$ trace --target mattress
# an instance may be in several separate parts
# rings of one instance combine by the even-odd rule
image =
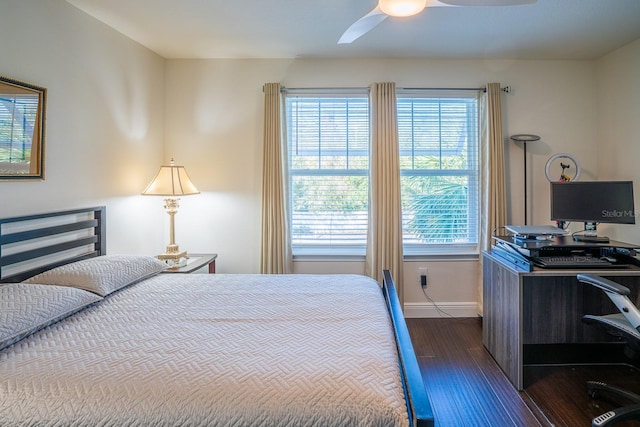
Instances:
[[[161,274],[110,294],[99,302],[0,351],[0,426],[247,426],[407,426],[408,421],[393,332],[379,285],[372,279],[356,275],[257,275]]]

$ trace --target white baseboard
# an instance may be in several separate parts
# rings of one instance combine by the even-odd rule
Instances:
[[[432,303],[405,303],[403,309],[405,318],[424,318],[465,317],[478,317],[477,302],[443,302],[436,305]]]

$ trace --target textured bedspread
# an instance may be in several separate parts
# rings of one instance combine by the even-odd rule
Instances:
[[[0,426],[263,426],[404,426],[408,424],[392,331],[379,285],[370,279],[353,275],[300,275],[282,276],[240,275],[160,275],[117,292],[89,308],[0,351]]]

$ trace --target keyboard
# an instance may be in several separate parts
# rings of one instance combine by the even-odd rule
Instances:
[[[579,255],[568,255],[566,256],[548,256],[533,258],[534,263],[538,266],[544,268],[558,268],[571,269],[594,268],[600,268],[604,269],[609,268],[625,268],[629,265],[621,263],[613,263],[607,260],[591,256]]]

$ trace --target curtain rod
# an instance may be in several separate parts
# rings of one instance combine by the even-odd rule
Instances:
[[[458,91],[456,90],[465,91],[481,91],[486,92],[486,87],[480,88],[406,88],[402,87],[397,89],[406,90],[414,90],[418,91],[422,90],[427,91],[436,91],[440,90],[447,91]],[[511,92],[511,86],[501,87],[500,89],[502,92],[509,93]]]
[[[371,88],[367,87],[325,87],[317,88],[311,87],[289,88],[283,87],[281,87],[281,92],[296,91],[367,91]]]
[[[281,92],[285,93],[290,90],[293,91],[333,91],[337,90],[344,91],[358,91],[369,90],[369,87],[336,87],[314,88],[309,87],[305,88],[289,88],[281,87]],[[400,90],[433,91],[443,90],[444,91],[481,91],[486,92],[486,87],[480,88],[407,88],[399,87]],[[507,86],[500,89],[502,92],[509,93],[511,92],[511,86]]]

